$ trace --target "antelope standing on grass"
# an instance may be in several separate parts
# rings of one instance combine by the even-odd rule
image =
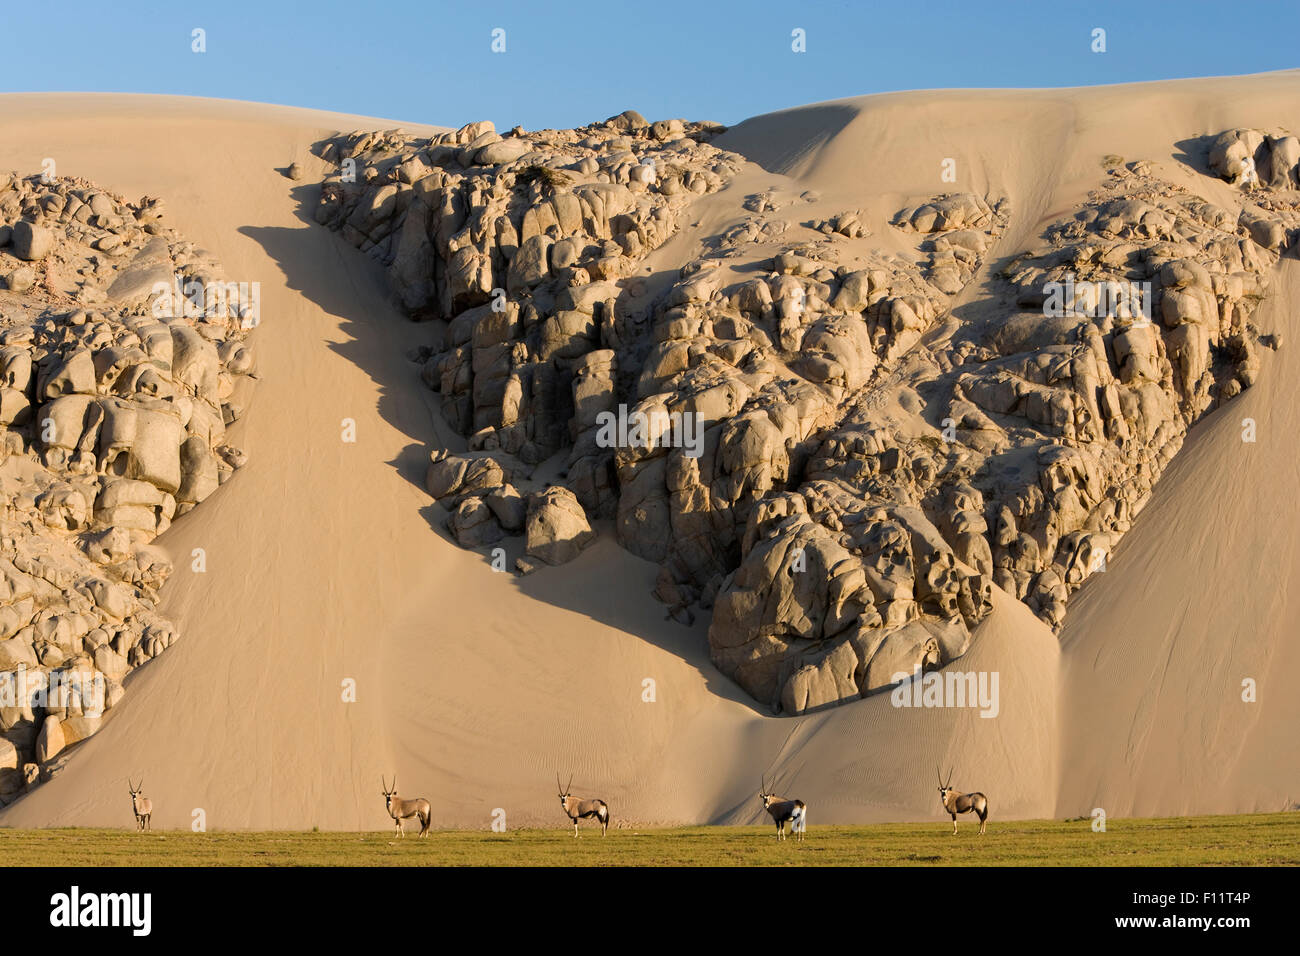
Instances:
[[[987,797],[981,792],[960,793],[950,786],[952,771],[951,767],[947,784],[939,774],[939,791],[944,808],[951,815],[954,829],[953,834],[957,833],[957,814],[974,811],[980,821],[979,834],[984,835],[988,808]]]
[[[142,795],[143,778],[138,786],[131,783],[128,777],[128,785],[132,800],[133,809],[137,824],[137,829],[142,831],[151,828],[152,801]]]
[[[573,798],[570,793],[572,774],[568,786],[560,787],[560,778],[557,772],[557,785],[561,805],[564,811],[573,823],[575,839],[579,836],[578,829],[578,820],[584,818],[595,817],[602,826],[602,838],[606,834],[610,820],[608,807],[605,801],[600,799],[588,799],[582,800]]]
[[[796,799],[792,800],[777,796],[773,793],[767,791],[765,778],[762,778],[759,795],[764,807],[773,819],[777,829],[777,840],[785,840],[785,827],[788,822],[799,843],[803,841],[806,827],[807,809],[806,805],[802,800]]]
[[[429,801],[423,798],[408,800],[397,797],[396,776],[391,791],[380,776],[386,803],[386,809],[395,822],[396,831],[399,836],[404,836],[403,820],[418,816],[421,826],[419,836],[426,836],[430,825],[431,809]]]

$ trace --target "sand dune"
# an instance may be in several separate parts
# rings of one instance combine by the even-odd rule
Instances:
[[[129,699],[48,784],[0,814],[2,826],[130,825],[125,776],[145,776],[158,827],[185,827],[202,807],[208,827],[372,829],[386,825],[378,777],[397,773],[403,794],[428,797],[436,826],[486,826],[501,807],[511,826],[560,823],[551,781],[557,771],[608,800],[616,822],[757,822],[760,772],[809,802],[816,822],[939,819],[932,765],[956,765],[955,785],[989,793],[993,819],[1106,812],[1149,815],[1281,809],[1300,794],[1294,735],[1300,704],[1286,692],[1300,676],[1300,653],[1288,639],[1295,563],[1293,344],[1266,365],[1259,385],[1196,428],[1107,569],[1075,596],[1060,642],[1028,609],[1000,592],[960,668],[1000,672],[1001,713],[894,708],[886,695],[800,718],[771,718],[709,663],[704,621],[681,627],[650,596],[657,568],[620,550],[609,533],[573,563],[519,579],[449,542],[422,482],[429,446],[461,448],[406,355],[429,334],[397,313],[378,267],[309,220],[314,187],[293,184],[275,171],[295,160],[315,171],[310,145],[336,131],[394,123],[277,107],[160,97],[25,95],[0,98],[0,167],[29,172],[54,155],[63,174],[86,176],[129,195],[165,195],[177,228],[218,255],[232,279],[262,282],[264,322],[255,334],[263,380],[237,435],[251,464],[157,541],[178,560],[161,609],[184,628],[180,642],[131,679]],[[877,221],[940,190],[939,161],[956,157],[964,188],[1010,196],[1014,217],[1000,250],[1019,250],[1100,182],[1102,154],[1158,160],[1176,183],[1199,175],[1179,162],[1180,141],[1236,126],[1300,128],[1300,73],[1079,90],[892,94],[806,107],[745,121],[716,142],[753,160],[730,189],[701,201],[697,225],[652,254],[657,265],[732,217],[753,187],[821,191],[823,212],[858,206]],[[1292,261],[1260,322],[1290,334],[1287,305],[1300,290]],[[197,546],[208,551],[208,572],[193,575],[181,559]],[[1245,415],[1259,422],[1259,441],[1243,446],[1239,425]],[[1241,702],[1241,678],[1259,680],[1259,703]],[[356,444],[339,439],[345,418],[356,421]],[[342,681],[356,680],[357,702],[341,701]],[[642,701],[644,679],[655,680],[656,701]]]

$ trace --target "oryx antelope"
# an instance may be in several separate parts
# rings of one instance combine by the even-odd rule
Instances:
[[[380,776],[386,803],[386,809],[395,822],[396,831],[399,836],[404,836],[403,820],[418,816],[421,826],[419,836],[426,836],[430,825],[431,812],[430,803],[425,798],[402,799],[397,796],[396,776],[391,791]]]
[[[954,829],[952,833],[957,834],[957,814],[974,811],[980,821],[979,833],[984,835],[988,809],[988,800],[982,792],[960,793],[950,786],[952,771],[951,767],[947,783],[939,774],[939,791],[944,808],[951,815]]]
[[[588,799],[582,800],[574,798],[570,795],[572,774],[568,786],[560,786],[560,778],[557,772],[557,786],[559,790],[558,794],[562,808],[573,824],[575,838],[578,837],[578,820],[584,818],[595,817],[602,827],[602,838],[606,834],[610,820],[608,807],[605,801],[600,799]]]
[[[776,826],[778,841],[785,839],[785,827],[788,821],[797,841],[803,842],[806,827],[807,807],[803,800],[783,798],[767,791],[765,778],[761,778],[761,784],[759,795],[764,807],[773,819]]]
[[[142,795],[143,778],[138,786],[131,783],[128,777],[128,785],[132,801],[134,814],[137,822],[137,830],[151,829],[152,800]]]

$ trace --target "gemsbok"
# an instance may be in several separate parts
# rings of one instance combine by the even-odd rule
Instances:
[[[759,795],[764,807],[773,819],[777,829],[777,841],[785,840],[785,827],[788,822],[798,842],[803,842],[806,827],[807,807],[803,800],[783,798],[767,791],[765,778],[762,778]]]
[[[131,783],[128,777],[128,785],[132,800],[133,809],[137,824],[137,829],[143,831],[151,828],[152,801],[142,795],[143,777],[138,786]]]
[[[575,799],[570,794],[572,774],[568,786],[560,786],[560,779],[557,771],[557,787],[562,808],[573,824],[575,838],[579,837],[578,828],[579,819],[595,817],[602,827],[602,837],[606,835],[610,820],[609,810],[605,801],[597,798],[589,799]]]
[[[397,797],[396,776],[391,791],[381,775],[381,782],[386,802],[386,809],[395,822],[396,831],[399,836],[404,836],[403,820],[418,816],[421,826],[419,836],[426,836],[430,825],[431,809],[429,801],[423,798],[419,798],[408,800]]]
[[[950,786],[952,771],[951,767],[947,783],[939,774],[939,791],[944,809],[951,815],[953,823],[953,835],[957,834],[957,814],[974,811],[980,821],[979,834],[984,835],[988,809],[987,797],[981,792],[960,793]]]

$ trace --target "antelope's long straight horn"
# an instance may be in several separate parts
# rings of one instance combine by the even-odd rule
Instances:
[[[941,772],[937,766],[936,768],[937,778],[940,787],[944,787],[944,783]]]
[[[946,782],[944,786],[950,786],[951,780],[955,767],[950,767],[950,772]]]
[[[573,775],[571,772],[570,779],[564,790],[565,794],[571,792],[571,786]]]

